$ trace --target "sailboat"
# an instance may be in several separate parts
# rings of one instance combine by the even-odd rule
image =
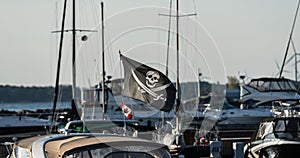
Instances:
[[[60,71],[62,48],[64,36],[63,32],[72,32],[72,99],[71,103],[72,111],[74,112],[73,117],[69,120],[73,120],[104,119],[122,119],[121,115],[117,111],[118,107],[113,106],[115,102],[109,102],[108,98],[112,98],[112,94],[109,90],[107,86],[107,82],[109,82],[110,76],[106,76],[105,72],[104,43],[104,7],[102,2],[101,5],[101,21],[102,45],[101,43],[102,48],[101,52],[102,56],[102,81],[98,83],[93,86],[87,87],[77,87],[77,78],[76,74],[78,70],[77,69],[78,65],[80,69],[79,60],[77,56],[76,41],[77,32],[98,32],[95,30],[89,30],[77,29],[75,21],[76,20],[75,13],[75,1],[73,1],[72,20],[72,29],[66,31],[64,27],[65,23],[65,16],[66,12],[64,10],[62,22],[62,27],[60,31],[53,31],[61,34],[58,60],[57,69],[56,80],[53,107],[52,121],[55,122],[55,113],[59,90]],[[88,37],[85,35],[80,38],[83,42],[87,41]],[[66,8],[63,9],[66,10]]]
[[[190,126],[189,122],[190,123],[195,120],[185,120],[183,116],[191,117],[190,115],[184,112],[181,102],[179,91],[179,23],[179,1],[177,0],[177,13],[176,17],[177,21],[177,32],[176,36],[177,42],[176,53],[177,51],[176,68],[176,84],[175,88],[165,89],[172,85],[169,80],[167,76],[156,70],[150,67],[128,58],[121,54],[120,57],[124,67],[124,82],[123,95],[141,100],[163,111],[167,112],[171,111],[175,112],[172,122],[167,122],[164,127],[154,131],[154,140],[160,143],[166,144],[174,155],[185,155],[186,157],[209,156],[209,146],[186,145],[183,131],[184,132],[183,126]],[[168,99],[173,98],[174,96],[174,101],[170,101],[168,104]],[[160,93],[161,89],[166,93]],[[195,121],[197,125],[195,126],[201,126]],[[172,110],[170,106],[174,108]],[[158,103],[156,102],[161,101]],[[207,134],[206,132],[203,133]]]

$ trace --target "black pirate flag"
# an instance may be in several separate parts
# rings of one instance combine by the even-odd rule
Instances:
[[[176,89],[172,83],[163,73],[148,66],[128,58],[120,54],[121,61],[123,62],[124,70],[124,82],[123,95],[129,97],[137,99],[147,103],[152,106],[153,106],[162,111],[169,112],[173,107],[175,99]]]

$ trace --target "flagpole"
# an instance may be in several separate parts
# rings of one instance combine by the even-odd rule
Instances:
[[[123,85],[122,76],[122,70],[121,61],[121,57],[122,55],[120,50],[119,50],[120,64],[120,76],[121,76],[120,80],[121,84],[120,82],[121,86],[125,86]],[[122,95],[121,100],[120,106],[121,104],[122,106],[122,102],[124,105],[123,91],[121,91],[121,97]],[[124,124],[123,128],[125,129],[126,125],[126,117],[124,114],[123,119]],[[125,81],[125,76],[124,79]]]

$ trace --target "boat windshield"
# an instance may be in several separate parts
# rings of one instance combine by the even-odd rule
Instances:
[[[124,146],[115,148],[113,147],[100,148],[94,149],[82,150],[80,151],[76,150],[73,152],[69,152],[62,157],[67,158],[77,158],[86,157],[95,158],[93,157],[102,158],[125,158],[123,157],[130,158],[141,158],[139,157],[148,158],[157,158],[155,157],[164,158],[169,158],[171,157],[169,153],[166,149],[162,148],[160,148],[153,150],[153,148],[145,146],[129,146]]]
[[[299,122],[300,123],[298,119],[291,119],[289,120],[278,120],[277,125],[276,123],[275,130],[273,131],[277,132],[281,132],[284,131],[289,132],[300,131],[300,126]]]
[[[277,138],[286,139],[298,138],[300,133],[300,123],[298,119],[292,119],[290,120],[278,120],[278,121],[275,127],[274,132]]]
[[[257,79],[253,80],[247,85],[253,88],[258,90],[259,91],[265,92],[274,91],[288,91],[297,92],[297,89],[293,81],[286,79]]]
[[[292,118],[294,119],[280,119],[276,121],[265,122],[261,124],[259,129],[256,135],[256,139],[272,139],[276,138],[283,139],[289,139],[298,138],[300,135],[300,120],[296,118]]]

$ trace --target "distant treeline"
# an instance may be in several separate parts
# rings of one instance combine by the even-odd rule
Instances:
[[[54,91],[54,87],[38,87],[32,86],[34,87],[14,86],[6,85],[4,86],[0,86],[0,102],[4,103],[19,102],[49,102],[53,101]],[[62,95],[60,98],[61,101],[68,101],[70,100],[72,95],[71,90],[71,86],[61,86],[60,90],[62,91]]]
[[[20,86],[12,86],[8,85],[2,86],[0,84],[0,103],[24,102],[49,102],[53,101],[54,91],[54,87],[38,87],[34,86],[30,87]],[[72,97],[72,87],[69,85],[65,85],[60,87],[60,93],[61,95],[59,99],[61,101],[70,101]],[[198,87],[194,84],[196,83],[182,83],[181,86],[185,87],[185,91],[190,91],[193,93],[188,93],[182,94],[184,99],[185,98],[196,97],[197,95],[197,89]],[[201,82],[200,87],[201,95],[207,95],[211,90],[211,84],[207,82]]]

